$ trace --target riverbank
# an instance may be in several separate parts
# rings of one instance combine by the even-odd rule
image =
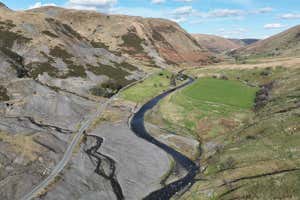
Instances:
[[[275,66],[270,68],[233,69],[207,68],[201,68],[188,71],[192,75],[200,78],[207,77],[212,77],[238,81],[246,85],[259,88],[252,106],[252,111],[236,115],[224,115],[219,123],[213,118],[206,118],[203,123],[195,122],[201,130],[198,135],[202,148],[201,166],[202,172],[197,174],[197,181],[180,199],[188,200],[207,199],[271,199],[275,198],[286,199],[297,199],[299,193],[296,187],[299,183],[299,149],[300,141],[299,94],[300,72],[299,68],[286,68],[282,66]],[[183,133],[186,137],[192,131],[180,131],[190,127],[179,120],[199,119],[187,116],[182,118],[171,116],[178,121],[166,123],[167,112],[173,112],[180,116],[184,112],[180,110],[175,110],[170,107],[178,106],[170,99],[178,94],[182,97],[182,93],[176,93],[152,110],[149,119],[153,116],[162,128],[174,133]],[[191,98],[180,98],[180,106],[197,105]],[[208,110],[202,107],[194,107],[190,112],[207,113]],[[210,110],[217,110],[223,108],[219,106]],[[202,95],[200,91],[194,95]],[[219,129],[220,125],[227,129]],[[238,120],[242,115],[244,120]],[[232,116],[232,123],[229,120]],[[161,105],[163,111],[159,109]]]

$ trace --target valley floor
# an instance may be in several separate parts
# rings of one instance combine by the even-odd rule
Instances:
[[[166,131],[180,135],[186,138],[195,139],[200,142],[202,153],[199,162],[202,170],[199,174],[196,183],[183,195],[178,199],[298,199],[300,195],[298,188],[300,177],[300,159],[299,155],[300,135],[300,100],[299,92],[300,78],[300,65],[296,64],[298,59],[293,60],[289,59],[283,59],[285,64],[273,62],[267,65],[262,61],[258,61],[254,64],[238,65],[231,67],[209,67],[187,70],[188,74],[200,78],[195,84],[172,95],[164,100],[149,113],[147,119],[151,126],[157,126]],[[173,145],[179,150],[189,155],[189,149],[193,149],[193,146]]]
[[[196,78],[195,83],[168,96],[146,114],[145,127],[152,136],[183,154],[201,166],[201,170],[194,179],[195,183],[172,198],[179,199],[298,199],[300,194],[297,186],[300,184],[300,100],[300,64],[297,57],[295,60],[280,58],[278,62],[262,60],[258,61],[248,61],[252,64],[240,64],[229,67],[213,66],[185,70],[185,73]],[[102,115],[94,121],[78,146],[66,168],[36,199],[44,200],[53,199],[79,198],[86,199],[141,199],[153,192],[185,176],[188,173],[163,150],[137,137],[129,128],[128,121],[134,111],[150,99],[168,89],[184,82],[180,77],[173,76],[171,72],[165,70],[154,74],[144,81],[125,90],[110,104]],[[37,122],[25,117],[17,119],[4,117],[0,125],[9,132],[12,127],[16,131],[21,130],[26,134],[10,137],[3,131],[0,135],[0,141],[8,147],[15,158],[13,162],[7,161],[6,170],[10,165],[13,167],[9,174],[2,174],[4,178],[0,183],[7,180],[19,178],[23,182],[29,175],[38,177],[35,182],[28,179],[31,184],[21,187],[16,197],[10,190],[14,185],[7,185],[1,189],[2,199],[18,199],[46,176],[60,159],[70,139],[80,123],[81,118],[75,118],[73,124],[64,123],[64,114],[59,117],[63,130],[51,125],[55,118]],[[19,83],[29,82],[32,86],[32,97],[38,101],[41,97],[46,102],[50,89],[33,81],[24,80],[13,83],[10,89],[22,94]],[[67,117],[76,111],[81,117],[94,111],[97,104],[71,94],[64,94],[73,101],[82,103],[82,111],[70,106]],[[26,172],[20,170],[25,160],[38,160],[38,162],[26,164],[32,172],[25,177]],[[51,90],[53,101],[61,94]],[[47,147],[48,157],[38,155],[40,150],[46,151]],[[50,134],[43,138],[37,131],[46,131]],[[29,112],[36,107],[25,101]],[[6,114],[13,113],[15,109],[6,108]],[[30,125],[31,129],[25,129],[21,123]],[[12,175],[15,168],[19,174]],[[69,101],[64,105],[70,105]],[[19,150],[24,147],[24,151]]]

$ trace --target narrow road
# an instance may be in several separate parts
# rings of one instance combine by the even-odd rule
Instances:
[[[173,92],[186,86],[194,82],[193,78],[189,78],[189,81],[175,88],[169,90],[159,95],[143,105],[137,113],[135,113],[130,122],[131,129],[137,136],[142,138],[151,143],[159,147],[173,157],[175,161],[186,169],[188,173],[186,176],[152,193],[143,199],[147,200],[168,200],[178,192],[187,187],[192,185],[195,181],[194,178],[198,172],[199,168],[194,162],[184,155],[182,154],[151,136],[147,131],[144,125],[144,117],[146,112],[151,109],[162,99]]]

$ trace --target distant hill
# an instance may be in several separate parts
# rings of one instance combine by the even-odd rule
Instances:
[[[201,34],[193,34],[193,36],[201,46],[202,46],[213,52],[218,54],[230,51],[244,46],[245,44],[242,42],[238,42],[218,36],[213,35]]]
[[[258,41],[259,41],[259,39],[255,39],[247,38],[249,39],[245,38],[247,39],[228,39],[242,46],[250,45]]]
[[[257,42],[245,47],[243,47],[232,52],[231,51],[231,55],[242,57],[246,57],[257,56],[261,57],[282,56],[289,56],[300,55],[300,25],[299,25],[273,36],[263,40]]]

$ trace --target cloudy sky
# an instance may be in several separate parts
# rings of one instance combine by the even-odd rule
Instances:
[[[116,14],[124,14],[148,17],[153,17],[166,18],[177,22],[190,33],[201,33],[212,34],[234,38],[265,38],[282,31],[293,26],[300,24],[300,4],[299,0],[37,0],[2,0],[7,6],[15,10],[19,10],[38,7],[46,5],[55,5],[69,8],[95,10],[101,12]]]

